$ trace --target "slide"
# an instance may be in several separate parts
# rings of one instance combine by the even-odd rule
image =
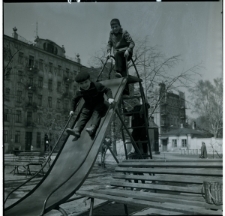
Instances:
[[[65,144],[57,155],[57,156],[49,170],[40,182],[25,196],[4,210],[4,216],[40,216],[43,208],[44,202],[48,196],[49,198],[47,202],[44,213],[46,213],[60,205],[72,196],[81,186],[87,177],[97,157],[100,147],[104,139],[106,131],[112,119],[114,113],[114,109],[109,109],[106,115],[102,119],[94,140],[93,141],[85,130],[81,133],[81,137],[76,141],[72,141],[73,136],[69,136]],[[119,79],[113,79],[100,82],[110,88],[111,88],[116,103],[119,101],[126,83],[126,78],[121,78]],[[88,122],[86,126],[87,127],[91,124]],[[55,192],[55,190],[59,185],[60,187]]]

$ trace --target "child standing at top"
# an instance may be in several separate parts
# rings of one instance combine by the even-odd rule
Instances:
[[[110,31],[108,44],[107,47],[107,58],[109,58],[111,54],[111,49],[113,48],[114,57],[115,59],[115,63],[116,77],[125,77],[127,76],[126,59],[126,57],[128,62],[131,58],[133,53],[133,49],[135,45],[129,33],[121,28],[120,21],[117,19],[112,19],[110,23],[111,27],[112,30]],[[128,85],[125,90],[126,92],[128,89]]]
[[[86,72],[82,72],[77,75],[75,79],[79,86],[79,89],[76,94],[73,100],[72,109],[72,111],[70,111],[70,115],[73,115],[77,104],[80,99],[83,98],[84,100],[84,105],[81,112],[80,116],[74,129],[67,128],[67,133],[75,136],[76,137],[72,140],[75,141],[80,137],[80,134],[83,129],[90,118],[92,117],[92,122],[90,127],[85,129],[86,130],[92,138],[93,138],[98,127],[101,119],[105,114],[108,109],[108,105],[106,101],[104,99],[104,94],[106,95],[108,99],[108,103],[110,104],[114,102],[111,89],[101,84],[102,83],[92,82],[90,79],[90,74]]]

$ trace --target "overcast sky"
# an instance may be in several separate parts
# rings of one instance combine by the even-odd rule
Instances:
[[[206,79],[211,80],[218,77],[222,77],[222,1],[216,2],[167,2],[113,3],[24,3],[4,3],[4,34],[11,36],[13,31],[12,28],[16,26],[18,30],[18,34],[30,41],[33,41],[36,35],[36,22],[38,22],[38,37],[51,40],[55,42],[59,45],[64,45],[66,50],[66,55],[73,57],[79,52],[82,64],[87,66],[90,59],[95,53],[106,46],[110,29],[110,19],[115,18],[120,19],[122,27],[130,33],[134,41],[138,39],[143,39],[148,35],[150,46],[158,45],[161,52],[168,57],[180,54],[183,61],[173,71],[181,71],[201,63],[204,68],[199,71],[203,74],[202,79]]]

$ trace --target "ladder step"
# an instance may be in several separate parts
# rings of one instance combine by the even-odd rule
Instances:
[[[128,95],[122,97],[124,101],[125,100],[137,98],[141,98],[141,95],[133,96],[126,96]]]
[[[127,127],[127,129],[134,129],[141,128],[145,128],[145,126],[138,126],[136,127]]]
[[[142,79],[139,79],[138,77],[130,75],[128,75],[127,79],[127,83],[130,84],[140,82],[142,82]]]

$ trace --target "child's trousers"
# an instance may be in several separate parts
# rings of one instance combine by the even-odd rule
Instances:
[[[84,107],[82,109],[80,116],[78,120],[75,128],[79,130],[80,133],[84,128],[86,124],[89,120],[91,117],[92,119],[92,120],[91,124],[96,126],[97,127],[98,127],[100,122],[101,118],[105,115],[108,108],[108,107],[105,103],[97,105],[95,107],[91,109],[88,107],[84,105]]]
[[[116,52],[114,56],[115,60],[115,70],[121,74],[123,76],[121,77],[126,77],[127,75],[126,64],[126,60],[124,56],[125,51],[124,53],[124,51],[120,51]],[[129,55],[127,59],[128,62],[131,58],[132,57],[132,53],[129,53]]]

